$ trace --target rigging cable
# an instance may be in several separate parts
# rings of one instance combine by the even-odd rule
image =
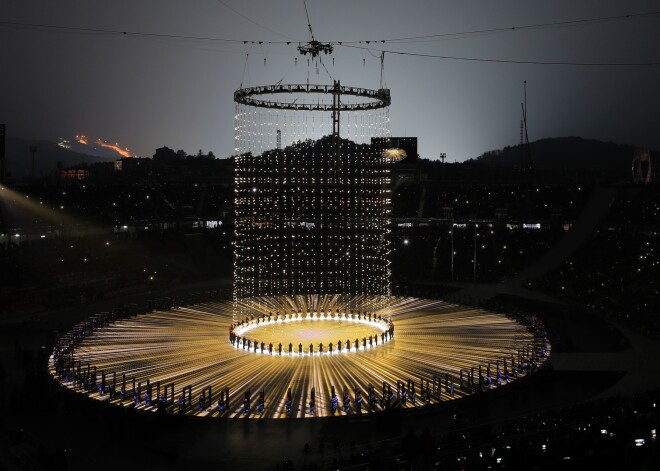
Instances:
[[[243,18],[253,24],[259,27],[276,35],[290,40],[295,41],[295,39],[289,37],[283,34],[277,32],[255,21],[241,13],[232,7],[222,0],[216,0],[221,4],[239,16]]]
[[[550,61],[528,60],[504,59],[481,58],[458,56],[452,56],[416,53],[384,49],[380,49],[379,52],[398,55],[451,60],[496,63],[516,64],[539,65],[566,66],[659,66],[660,62],[588,62],[566,61]],[[343,47],[367,50],[370,50],[366,47],[351,45],[343,45]]]
[[[307,6],[306,4],[306,0],[303,0],[306,16],[308,24],[309,31],[311,36],[311,40],[314,41],[315,39],[312,30],[311,23],[309,17]]]

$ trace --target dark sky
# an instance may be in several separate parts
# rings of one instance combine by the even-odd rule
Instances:
[[[306,61],[293,46],[232,43],[59,30],[0,24],[1,65],[0,70],[0,122],[7,124],[8,135],[32,138],[83,135],[119,142],[141,156],[152,156],[154,149],[163,145],[193,153],[200,148],[224,157],[233,154],[234,91],[239,85],[252,86],[279,82],[304,83],[307,76]],[[384,82],[392,92],[391,125],[392,135],[418,136],[420,156],[434,159],[445,151],[449,161],[458,161],[518,142],[524,79],[528,82],[528,124],[530,140],[573,135],[660,149],[660,65],[596,67],[475,62],[389,54],[385,55]],[[369,50],[335,46],[335,65],[326,59],[331,74],[347,85],[378,88],[380,80],[380,48],[422,54],[513,60],[603,63],[660,62],[660,14],[624,19],[397,42],[368,44]],[[110,30],[257,41],[309,40],[303,0],[137,0],[60,0],[2,1],[0,21]],[[556,0],[552,2],[507,1],[448,2],[442,1],[308,0],[307,4],[315,38],[325,41],[377,40],[559,22],[659,11],[658,1]],[[310,82],[330,82],[328,75],[310,70]]]

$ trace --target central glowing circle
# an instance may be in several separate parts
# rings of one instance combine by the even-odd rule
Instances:
[[[324,355],[355,352],[372,349],[389,342],[393,337],[393,324],[388,320],[374,316],[342,314],[294,314],[278,317],[260,317],[235,324],[229,338],[235,348],[258,353],[277,355]]]

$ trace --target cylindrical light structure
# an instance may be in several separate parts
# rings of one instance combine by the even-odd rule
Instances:
[[[371,90],[342,86],[337,82],[333,85],[279,85],[242,89],[235,91],[236,114],[234,298],[238,316],[246,315],[246,306],[263,298],[280,295],[316,295],[319,304],[327,305],[327,299],[341,295],[341,299],[364,299],[385,301],[391,294],[389,159],[384,151],[389,141],[389,90]],[[385,307],[371,305],[371,309]]]

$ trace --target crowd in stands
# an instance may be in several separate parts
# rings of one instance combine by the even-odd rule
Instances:
[[[169,223],[179,222],[186,219],[221,219],[229,213],[233,203],[233,193],[230,185],[211,185],[199,183],[174,183],[158,185],[128,184],[98,185],[77,183],[64,186],[34,186],[23,189],[27,195],[47,209],[76,217],[81,224],[101,223],[112,224],[129,224],[133,221]]]
[[[393,193],[393,214],[396,224],[394,235],[393,271],[398,283],[416,280],[498,282],[515,274],[543,255],[561,239],[579,216],[591,195],[591,189],[575,184],[551,185],[473,184],[439,185],[423,182],[418,184],[402,185]]]
[[[396,185],[396,176],[393,195],[393,218],[412,218],[416,217],[463,220],[489,220],[496,221],[525,220],[525,222],[542,221],[571,221],[576,220],[591,194],[593,188],[571,183],[550,185],[522,184],[457,183],[452,185],[445,183],[423,181],[412,184]]]
[[[553,410],[506,421],[502,424],[473,427],[459,427],[442,438],[434,455],[438,469],[454,470],[519,469],[651,469],[660,462],[656,442],[656,429],[658,425],[660,401],[660,391],[656,390],[636,397],[617,397]]]
[[[21,226],[12,228],[12,211],[2,211],[4,233],[0,238],[0,264],[11,269],[0,271],[0,310],[13,314],[26,313],[74,304],[87,303],[141,289],[152,289],[211,276],[231,277],[232,258],[230,242],[233,230],[227,218],[232,199],[231,187],[223,185],[182,184],[146,185],[91,185],[83,183],[64,185],[37,185],[18,189],[38,207],[21,220]],[[61,220],[67,222],[63,227],[57,223]]]
[[[561,226],[537,226],[525,227],[521,224],[485,223],[463,223],[450,224],[444,223],[435,225],[397,228],[393,246],[393,257],[394,275],[397,280],[414,281],[414,280],[498,282],[518,272],[543,255],[566,234]]]
[[[363,445],[338,440],[305,447],[306,462],[302,470],[430,469],[448,471],[508,469],[523,470],[568,470],[591,469],[626,470],[656,470],[660,462],[657,440],[660,400],[660,390],[654,390],[637,396],[612,398],[531,414],[496,422],[468,421],[461,418],[462,410],[457,409],[455,418],[448,432],[438,435],[428,428],[417,430],[409,428],[397,442],[389,441]],[[293,463],[288,460],[272,469],[294,469]]]
[[[608,215],[586,244],[557,268],[533,284],[533,288],[543,290],[565,298],[571,299],[596,312],[656,337],[660,336],[660,322],[657,315],[660,310],[660,288],[656,282],[660,277],[660,189],[656,184],[641,188],[622,188],[612,206]]]

